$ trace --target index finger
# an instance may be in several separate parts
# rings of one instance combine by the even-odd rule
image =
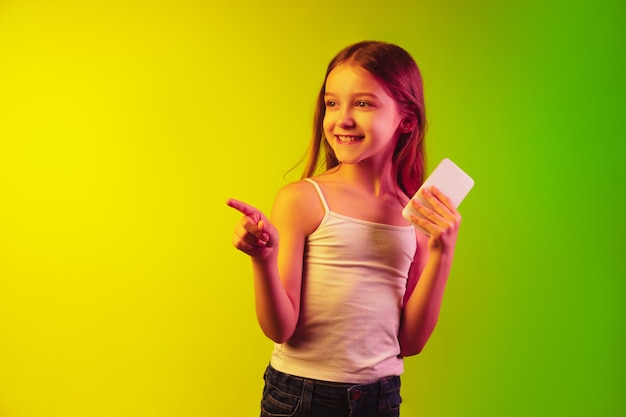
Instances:
[[[442,191],[435,186],[431,186],[430,189],[431,189],[431,193],[435,195],[439,201],[440,201],[453,213],[457,211],[454,203],[450,197],[442,192]]]
[[[230,199],[225,203],[229,206],[237,210],[243,214],[247,216],[251,216],[258,212],[258,210],[254,207],[243,202],[235,199]]]

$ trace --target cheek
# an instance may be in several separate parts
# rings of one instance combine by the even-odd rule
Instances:
[[[382,118],[376,121],[376,128],[389,134],[394,134],[398,132],[400,127],[401,120],[402,120],[400,116],[394,113],[395,114],[389,114]]]
[[[323,120],[322,125],[324,132],[324,133],[328,135],[329,132],[332,131],[333,124],[331,118],[326,115],[325,116]]]
[[[399,124],[400,123],[396,124],[392,119],[386,118],[381,118],[371,122],[370,127],[371,131],[376,133],[382,136],[393,136],[397,131]]]

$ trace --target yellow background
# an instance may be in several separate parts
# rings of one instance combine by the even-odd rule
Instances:
[[[427,139],[430,168],[447,155],[475,178],[477,185],[462,206],[463,229],[440,324],[424,353],[408,360],[403,390],[403,416],[624,415],[624,321],[623,204],[616,193],[624,178],[622,152],[608,141],[625,137],[619,109],[624,108],[624,5],[619,2],[467,2],[361,1],[269,2],[147,1],[30,1],[0,0],[0,417],[257,416],[264,370],[272,347],[256,326],[248,260],[229,245],[238,214],[223,204],[231,196],[269,210],[276,190],[300,172],[285,174],[300,158],[309,139],[314,101],[327,63],[340,48],[365,38],[397,42],[412,53],[424,73],[430,131]]]

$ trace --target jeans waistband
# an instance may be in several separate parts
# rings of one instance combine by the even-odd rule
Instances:
[[[381,378],[373,382],[364,384],[346,383],[341,383],[317,380],[296,376],[284,373],[275,369],[269,365],[266,371],[266,383],[278,386],[294,395],[303,395],[303,402],[306,409],[311,400],[311,396],[315,393],[315,397],[331,401],[347,401],[354,404],[359,401],[373,401],[380,402],[385,401],[387,394],[394,391],[398,391],[400,387],[400,376],[389,376]]]

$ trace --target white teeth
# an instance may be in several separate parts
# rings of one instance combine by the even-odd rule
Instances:
[[[341,142],[352,142],[357,141],[363,139],[363,137],[361,136],[350,136],[336,135],[337,139]]]

